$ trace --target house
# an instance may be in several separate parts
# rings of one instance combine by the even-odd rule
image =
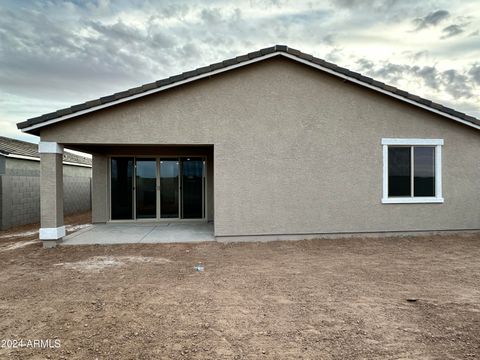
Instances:
[[[93,223],[124,221],[213,221],[216,240],[304,239],[326,234],[456,231],[480,229],[480,120],[293,49],[278,45],[38,117],[17,124],[22,131],[39,136],[42,169],[41,236],[46,246],[53,246],[64,236],[61,164],[64,146],[93,154]]]
[[[6,137],[0,136],[0,230],[5,230],[14,226],[40,222],[40,156],[38,152],[38,145]],[[91,159],[68,152],[63,154],[63,198],[65,214],[87,211],[91,208]]]

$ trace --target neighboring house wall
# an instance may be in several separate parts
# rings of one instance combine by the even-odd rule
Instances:
[[[240,235],[363,232],[427,230],[480,229],[480,135],[478,131],[453,121],[286,59],[271,59],[193,83],[47,127],[41,130],[41,140],[67,144],[214,144],[214,180],[215,232],[217,236]],[[382,138],[444,138],[443,157],[443,184],[444,204],[382,204]],[[95,202],[106,204],[107,192],[99,192]]]
[[[12,158],[5,158],[5,170],[4,174],[14,176],[39,176],[40,170],[39,165],[39,161],[34,161]]]
[[[0,170],[4,169],[0,174],[0,229],[4,230],[9,228],[15,226],[38,222],[40,218],[40,180],[39,182],[40,169],[38,161],[25,160],[12,158],[0,157]],[[87,211],[91,208],[91,169],[86,167],[81,167],[68,165],[64,165],[64,204],[65,214]]]

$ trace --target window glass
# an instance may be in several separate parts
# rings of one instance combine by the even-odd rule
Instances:
[[[411,196],[411,147],[400,147],[390,146],[388,149],[388,197],[400,197]]]
[[[179,218],[179,159],[167,159],[160,159],[160,175],[161,207],[161,218]]]
[[[136,218],[156,218],[156,159],[136,159]]]
[[[123,157],[111,158],[111,217],[113,220],[124,219],[133,219],[133,158]]]
[[[182,158],[181,164],[182,168],[182,192],[183,214],[184,219],[202,218],[203,214],[203,201],[202,197],[203,185],[203,158]]]
[[[414,147],[414,196],[435,196],[435,147]]]

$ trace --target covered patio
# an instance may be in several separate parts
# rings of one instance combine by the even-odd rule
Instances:
[[[138,222],[136,223],[117,223],[93,224],[86,228],[73,233],[63,238],[62,245],[96,245],[147,243],[187,243],[211,241],[215,241],[213,223],[201,222]]]
[[[61,164],[64,153],[64,145],[55,142],[41,141],[39,147],[41,159],[41,222],[40,237],[45,248],[53,247],[63,242],[67,245],[191,242],[214,240],[213,162],[213,145],[107,145],[68,144],[70,149],[92,154],[92,226],[67,236],[63,219],[63,180]]]

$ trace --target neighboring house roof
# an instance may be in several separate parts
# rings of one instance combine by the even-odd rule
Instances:
[[[40,156],[38,152],[38,145],[31,143],[10,138],[6,137],[0,136],[0,155],[17,158],[29,160],[40,160]],[[85,157],[67,152],[66,150],[63,155],[63,162],[67,164],[83,166],[91,166],[92,163],[90,158]]]
[[[134,88],[53,112],[18,123],[17,127],[23,131],[35,133],[35,129],[101,109],[161,91],[209,76],[276,56],[283,56],[289,58],[368,88],[372,89],[456,121],[480,130],[480,120],[474,117],[404,91],[334,64],[301,52],[283,45],[277,45],[200,68]]]

